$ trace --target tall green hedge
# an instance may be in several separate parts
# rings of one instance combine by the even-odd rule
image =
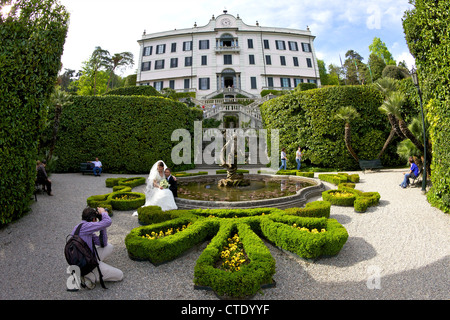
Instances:
[[[130,96],[140,96],[138,95],[147,96],[161,96],[161,94],[152,86],[127,86],[129,87],[124,87],[113,89],[105,93],[104,95],[111,95]]]
[[[102,163],[104,171],[110,173],[148,173],[154,163],[158,160],[162,160],[170,167],[176,170],[190,169],[194,165],[180,165],[175,167],[171,159],[172,147],[180,143],[171,141],[172,132],[176,129],[189,129],[193,138],[194,121],[201,116],[201,110],[187,107],[185,104],[161,97],[123,96],[79,96],[73,98],[73,104],[64,108],[62,112],[55,153],[58,158],[56,165],[56,172],[79,172],[80,163],[92,160],[97,156]]]
[[[8,17],[0,18],[0,195],[0,226],[20,217],[29,210],[30,199],[33,193],[36,174],[37,143],[40,130],[46,119],[46,104],[56,82],[57,75],[61,65],[60,61],[67,32],[69,16],[64,7],[59,5],[55,0],[38,1],[34,0],[16,0],[15,5],[16,11],[12,10]]]
[[[390,126],[386,117],[378,109],[384,100],[378,89],[372,86],[339,86],[303,91],[297,91],[268,101],[261,106],[261,111],[266,129],[279,129],[280,141],[280,149],[285,147],[288,157],[288,167],[296,167],[295,152],[300,145],[305,151],[303,161],[308,160],[314,165],[321,167],[327,167],[345,170],[359,169],[359,165],[352,157],[345,146],[344,137],[344,121],[333,118],[340,107],[354,106],[361,116],[355,120],[351,121],[352,146],[359,158],[368,160],[377,158],[390,132]],[[381,161],[386,166],[399,164],[400,160],[396,153],[396,145],[398,141],[394,140],[383,155]]]
[[[450,104],[450,29],[449,22],[450,2],[442,0],[431,1],[421,0],[410,1],[415,7],[405,13],[403,25],[409,49],[416,60],[421,88],[424,94],[424,99],[429,125],[430,137],[433,145],[432,154],[431,174],[432,187],[428,193],[428,199],[431,204],[446,212],[450,212]]]

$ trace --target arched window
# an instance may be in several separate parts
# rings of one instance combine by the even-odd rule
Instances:
[[[219,42],[219,46],[222,47],[237,47],[237,39],[236,39],[230,34],[226,33],[226,34],[221,35]]]

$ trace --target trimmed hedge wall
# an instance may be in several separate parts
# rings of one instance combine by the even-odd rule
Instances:
[[[36,176],[37,145],[41,130],[47,120],[48,104],[49,97],[54,89],[58,73],[61,67],[61,58],[68,28],[69,14],[56,0],[18,0],[12,2],[18,9],[14,16],[0,15],[0,195],[0,226],[5,225],[21,217],[28,212],[33,193]],[[8,2],[2,1],[0,7]]]
[[[128,87],[124,87],[113,89],[105,93],[104,95],[109,95],[128,96],[158,96],[156,97],[163,96],[152,86],[130,86]]]
[[[194,164],[174,166],[171,160],[171,151],[173,146],[177,145],[179,141],[171,142],[171,135],[174,130],[183,128],[189,130],[192,137],[194,121],[202,116],[201,110],[187,107],[185,104],[164,98],[156,97],[130,96],[99,96],[93,97],[79,96],[73,98],[73,104],[64,108],[61,117],[57,143],[55,149],[55,153],[58,157],[55,171],[60,172],[79,172],[79,164],[88,160],[98,157],[107,167],[109,173],[148,173],[152,165],[157,161],[162,159],[173,171],[193,168]]]
[[[450,116],[449,108],[450,94],[450,58],[449,54],[450,42],[449,21],[450,1],[437,1],[415,0],[413,3],[414,7],[406,12],[403,21],[403,25],[407,42],[410,50],[416,61],[420,83],[424,96],[424,106],[429,126],[430,138],[433,146],[432,150],[431,175],[432,186],[427,194],[428,200],[432,205],[447,213],[450,212]]]
[[[366,86],[344,86],[328,87],[305,91],[297,91],[265,102],[260,108],[266,129],[279,129],[280,147],[285,147],[288,158],[288,166],[295,167],[295,152],[300,145],[305,152],[302,161],[310,162],[313,166],[335,168],[341,170],[359,170],[359,166],[347,150],[344,140],[344,122],[333,117],[340,107],[353,106],[361,116],[351,122],[352,140],[352,146],[360,159],[376,159],[390,133],[390,125],[386,117],[377,109],[383,104],[383,98],[380,92],[372,85]],[[396,143],[400,140],[394,140],[386,150],[381,159],[384,166],[394,166],[404,164],[396,152]]]

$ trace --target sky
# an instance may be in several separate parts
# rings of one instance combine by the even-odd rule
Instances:
[[[308,25],[315,38],[314,44],[317,58],[325,61],[326,65],[333,64],[340,65],[340,58],[344,61],[346,52],[351,49],[357,52],[364,58],[366,64],[369,56],[369,46],[375,37],[380,38],[387,46],[396,61],[405,61],[409,69],[415,64],[414,59],[409,53],[402,26],[402,19],[404,12],[412,7],[407,0],[337,0],[333,1],[317,0],[234,0],[222,1],[200,0],[173,0],[167,1],[131,0],[60,0],[70,14],[70,24],[62,58],[63,68],[78,70],[82,69],[82,62],[87,60],[95,48],[99,46],[113,54],[128,51],[134,54],[135,65],[131,68],[117,72],[122,76],[135,73],[139,59],[139,46],[137,42],[145,30],[147,34],[156,32],[193,27],[195,22],[199,26],[207,25],[213,14],[216,18],[225,8],[231,15],[240,17],[247,25],[256,25],[257,20],[261,26],[299,29],[305,31]]]

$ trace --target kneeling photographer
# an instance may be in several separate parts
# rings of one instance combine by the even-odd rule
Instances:
[[[122,271],[103,262],[104,259],[111,255],[114,248],[109,242],[108,244],[107,228],[113,223],[107,211],[103,208],[85,208],[82,213],[82,219],[81,226],[79,230],[79,237],[84,240],[89,247],[91,251],[97,250],[99,261],[99,266],[103,281],[121,281],[123,278],[123,273]],[[96,268],[92,271],[84,276],[84,281],[87,287],[90,289],[94,288],[96,283],[100,282],[100,275],[98,269]],[[80,224],[78,224],[73,230],[71,234],[74,235]],[[99,231],[99,235],[94,233]]]

